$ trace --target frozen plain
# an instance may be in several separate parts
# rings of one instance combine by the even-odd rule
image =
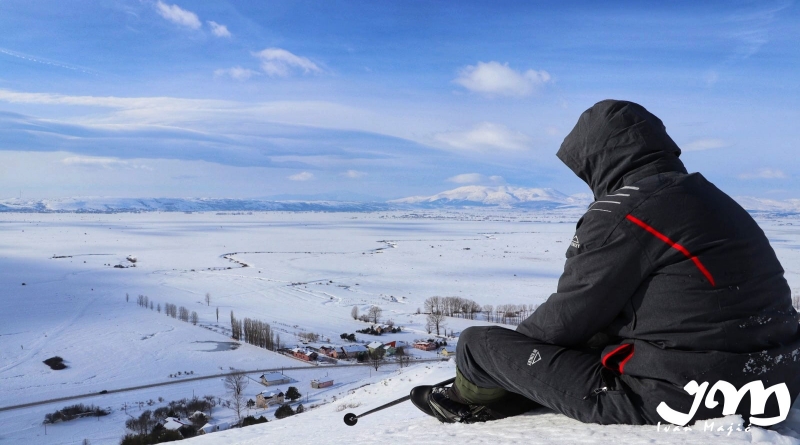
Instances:
[[[193,376],[211,375],[235,368],[246,370],[303,366],[299,361],[244,344],[232,351],[226,348],[229,313],[269,322],[287,346],[299,344],[298,333],[313,332],[340,344],[339,334],[367,326],[350,318],[351,307],[381,306],[385,318],[405,328],[405,333],[380,339],[409,341],[428,337],[418,310],[428,296],[462,296],[483,304],[540,304],[554,290],[580,210],[529,212],[477,210],[355,213],[265,213],[0,214],[0,407],[71,395],[177,380],[169,374],[191,372]],[[452,377],[452,364],[425,363],[401,369],[390,363],[375,371],[365,367],[287,371],[304,394],[306,406],[317,406],[304,414],[273,423],[272,409],[265,412],[271,423],[192,439],[199,443],[372,443],[376,440],[391,443],[603,443],[620,440],[636,443],[800,443],[800,412],[796,412],[777,430],[723,433],[698,431],[662,432],[650,427],[584,425],[544,411],[487,425],[441,425],[406,404],[362,419],[356,427],[345,427],[340,418],[347,410],[359,413],[403,395],[413,386]],[[125,419],[153,406],[135,404],[160,397],[171,400],[198,395],[225,396],[220,378],[0,412],[0,443],[29,443],[117,443],[124,432]],[[800,217],[762,214],[758,219],[785,267],[794,294],[800,289]],[[113,414],[99,419],[79,419],[42,428],[44,414],[78,401],[111,408]],[[167,302],[198,312],[201,328],[135,305],[139,293],[162,306]],[[307,381],[327,376],[335,379],[335,387],[311,392]],[[42,361],[54,355],[62,356],[70,368],[52,372]],[[460,330],[479,321],[449,319],[448,329]],[[232,411],[217,407],[212,421],[233,420]],[[130,265],[127,255],[136,256],[136,267],[117,268],[113,265]],[[247,389],[254,394],[264,389],[253,382]],[[718,424],[735,425],[742,420],[726,419]],[[211,294],[211,305],[204,303],[205,293]]]

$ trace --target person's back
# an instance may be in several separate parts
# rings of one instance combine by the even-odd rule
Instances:
[[[609,100],[597,103],[583,114],[558,151],[559,158],[590,186],[596,199],[578,223],[556,292],[514,331],[496,327],[466,329],[459,340],[457,380],[450,398],[466,405],[505,409],[513,393],[585,422],[613,423],[660,423],[664,404],[676,412],[693,413],[683,420],[719,417],[727,404],[700,407],[684,385],[725,382],[737,390],[758,379],[765,387],[786,384],[787,397],[794,398],[800,393],[800,331],[783,270],[763,231],[746,211],[698,173],[689,174],[679,159],[681,151],[666,132],[663,122],[636,103]],[[772,417],[789,409],[772,398],[761,418]],[[432,395],[429,406],[447,414],[445,395]],[[750,396],[735,411],[747,417],[750,412]]]

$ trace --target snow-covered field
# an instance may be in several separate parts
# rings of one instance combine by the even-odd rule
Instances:
[[[362,313],[373,304],[383,308],[382,318],[403,327],[403,333],[381,336],[380,341],[427,339],[424,316],[416,313],[428,296],[458,296],[493,305],[541,303],[554,290],[579,211],[484,211],[403,211],[364,213],[253,213],[0,214],[0,408],[54,398],[166,382],[242,369],[307,367],[286,372],[301,391],[308,413],[274,422],[274,408],[250,412],[268,417],[271,423],[195,438],[196,443],[401,443],[605,443],[611,441],[685,443],[749,442],[798,443],[789,427],[800,429],[800,419],[791,419],[776,431],[713,433],[698,431],[663,432],[650,427],[584,425],[551,413],[540,412],[487,425],[441,425],[405,404],[365,418],[352,428],[340,421],[346,411],[359,413],[403,395],[413,386],[452,377],[452,363],[420,363],[401,369],[394,363],[383,364],[377,371],[368,367],[332,368],[306,365],[298,360],[246,344],[231,348],[229,313],[268,322],[286,347],[300,344],[299,333],[317,333],[322,343],[345,344],[339,335],[369,326],[349,315],[355,305]],[[0,443],[50,444],[63,443],[119,443],[126,419],[180,398],[207,395],[226,397],[220,377],[0,412]],[[759,218],[787,272],[786,276],[795,293],[800,293],[800,216],[772,216]],[[111,408],[112,415],[42,426],[44,414],[77,402]],[[164,315],[166,302],[198,312],[198,326]],[[63,357],[69,368],[55,372],[41,362],[55,355]],[[227,408],[215,407],[211,419],[215,422],[232,421],[235,415]],[[446,329],[457,331],[482,321],[448,319]],[[332,388],[310,389],[309,380],[328,377],[336,382]],[[138,295],[146,295],[156,308],[143,308],[136,304]],[[251,380],[246,392],[251,397],[266,388]],[[414,350],[415,358],[437,358],[435,353]],[[358,340],[371,341],[378,338],[357,333]]]

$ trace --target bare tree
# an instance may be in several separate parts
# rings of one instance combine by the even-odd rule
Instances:
[[[441,312],[433,312],[428,314],[426,318],[426,328],[429,333],[435,331],[436,335],[440,335],[440,330],[444,329],[446,324],[445,315]]]
[[[207,306],[210,306],[211,297],[210,293],[207,292],[205,295],[205,301],[207,304]]]
[[[129,295],[130,294],[126,293],[126,302],[130,301],[129,300]]]
[[[484,305],[482,309],[487,315],[487,321],[490,322],[492,321],[492,317],[493,307],[492,305]]]
[[[219,307],[217,307],[216,310],[216,317],[218,323],[219,321]]]
[[[192,311],[190,317],[191,323],[196,326],[199,320],[199,319],[198,315],[196,311]]]
[[[375,349],[369,353],[369,362],[372,367],[377,371],[381,365],[384,361],[384,355],[385,351],[382,349]]]
[[[425,309],[427,313],[426,322],[426,328],[429,333],[435,330],[436,335],[440,335],[440,331],[444,328],[446,324],[443,309],[444,299],[436,295],[425,300]]]
[[[244,391],[247,386],[248,382],[246,375],[242,372],[238,372],[228,375],[224,379],[224,385],[229,397],[228,401],[236,413],[238,419],[241,423],[242,416],[242,412],[246,407],[246,398],[244,394]]]
[[[369,310],[368,311],[368,317],[372,322],[377,324],[379,318],[382,314],[382,310],[380,307],[376,306],[371,306]]]
[[[357,320],[359,315],[358,307],[357,306],[353,306],[353,307],[350,314],[351,316],[354,320]]]

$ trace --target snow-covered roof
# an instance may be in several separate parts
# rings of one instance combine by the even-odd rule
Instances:
[[[163,425],[165,429],[173,430],[177,430],[181,427],[192,424],[187,420],[180,419],[169,417],[171,418],[167,418]]]
[[[295,353],[300,353],[309,356],[312,354],[316,353],[312,351],[304,348],[294,348],[290,350]]]
[[[206,433],[210,433],[216,431],[217,431],[218,427],[217,425],[209,423],[208,423],[204,425],[199,429]]]
[[[265,390],[260,393],[259,394],[266,398],[270,398],[278,396],[278,397],[283,395],[285,394],[281,391],[277,392]]]
[[[341,347],[342,350],[348,353],[367,352],[367,347],[366,349],[363,345],[357,344],[354,344],[350,345],[345,345]]]
[[[367,345],[367,348],[372,349],[376,349],[382,347],[383,347],[383,343],[377,341],[373,341]]]
[[[270,372],[272,373],[268,373],[262,374],[260,378],[264,379],[268,381],[276,381],[289,379],[289,378],[281,373],[277,372]]]

